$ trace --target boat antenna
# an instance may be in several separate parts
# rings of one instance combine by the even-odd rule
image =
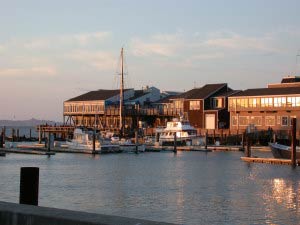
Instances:
[[[296,72],[295,76],[297,74],[298,62],[298,57],[300,57],[300,50],[298,50],[296,57],[296,69],[295,74]]]
[[[124,53],[123,47],[122,46],[121,53],[121,71],[120,88],[120,128],[120,133],[122,137],[124,134],[124,124],[123,115],[124,99],[124,67],[123,63]]]

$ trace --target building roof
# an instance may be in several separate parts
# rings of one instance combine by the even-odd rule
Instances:
[[[293,83],[300,82],[300,77],[298,76],[286,76],[288,77],[284,77],[281,82],[282,83]]]
[[[252,89],[248,89],[244,91],[237,93],[231,96],[233,97],[252,96],[260,96],[279,95],[287,95],[296,94],[300,94],[300,87],[283,87],[279,88],[266,88]]]
[[[142,96],[146,94],[147,94],[149,93],[145,93],[144,90],[135,90],[134,93],[134,97],[133,95],[130,99],[129,97],[129,100],[134,100],[141,97]]]
[[[100,100],[104,100],[108,99],[112,97],[120,94],[120,90],[106,90],[100,89],[96,91],[91,91],[87,93],[81,95],[70,99],[66,101],[87,101]]]
[[[170,99],[174,99],[176,96],[177,95],[171,95],[164,97],[153,103],[156,104],[163,104],[170,103]]]
[[[227,85],[226,83],[222,83],[218,84],[207,84],[200,88],[196,88],[188,91],[184,93],[174,97],[173,99],[183,98],[186,99],[204,99],[208,97],[216,92],[220,89]]]
[[[224,92],[220,94],[213,96],[214,97],[228,97],[238,93],[242,91],[243,90],[234,90],[230,89],[226,92]]]

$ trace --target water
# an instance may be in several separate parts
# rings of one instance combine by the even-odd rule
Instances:
[[[49,159],[45,156],[9,154],[5,157],[0,157],[0,195],[2,201],[18,202],[20,166],[40,166],[40,194],[39,205],[45,206],[90,212],[108,214],[183,224],[297,224],[300,219],[300,168],[293,169],[289,166],[285,166],[262,164],[248,164],[240,160],[241,152],[212,152],[208,153],[192,152],[178,152],[176,156],[172,153],[116,154],[95,156],[75,154],[57,154]]]

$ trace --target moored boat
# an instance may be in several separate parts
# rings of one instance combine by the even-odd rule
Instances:
[[[275,159],[276,158],[291,159],[291,147],[289,146],[283,145],[276,143],[269,143],[269,147],[271,148],[272,153]],[[300,159],[300,148],[297,147],[296,150],[296,158],[299,159]]]
[[[167,126],[163,129],[158,131],[159,130],[155,131],[158,133],[159,137],[159,144],[162,145],[174,144],[174,137],[176,133],[176,140],[177,144],[186,145],[191,145],[193,139],[196,139],[197,135],[197,131],[188,121],[181,118],[180,120],[176,119],[170,122],[167,122]]]
[[[93,132],[95,131],[85,129],[81,127],[79,127],[74,130],[73,139],[69,141],[66,142],[69,149],[82,150],[93,150],[100,151],[100,153],[117,152],[121,149],[119,147],[118,145],[114,145],[110,143],[105,143],[103,139],[98,135],[100,134],[95,135],[95,149],[93,149]]]

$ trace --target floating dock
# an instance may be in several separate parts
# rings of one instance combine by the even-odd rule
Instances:
[[[43,155],[55,155],[55,153],[54,152],[50,152],[43,150],[39,150],[41,149],[37,150],[29,149],[13,148],[8,148],[10,149],[4,149],[5,153],[13,153],[26,154]]]
[[[210,152],[213,150],[209,149],[205,149],[204,147],[200,146],[177,146],[177,151],[191,151],[206,152]],[[146,152],[162,152],[160,151],[166,152],[168,151],[173,152],[174,148],[173,146],[146,146]]]
[[[251,157],[241,157],[241,160],[245,161],[243,162],[256,163],[264,163],[269,164],[286,165],[292,165],[292,161],[288,159],[284,159],[268,158]],[[300,166],[300,162],[298,160],[296,163],[297,166]]]

